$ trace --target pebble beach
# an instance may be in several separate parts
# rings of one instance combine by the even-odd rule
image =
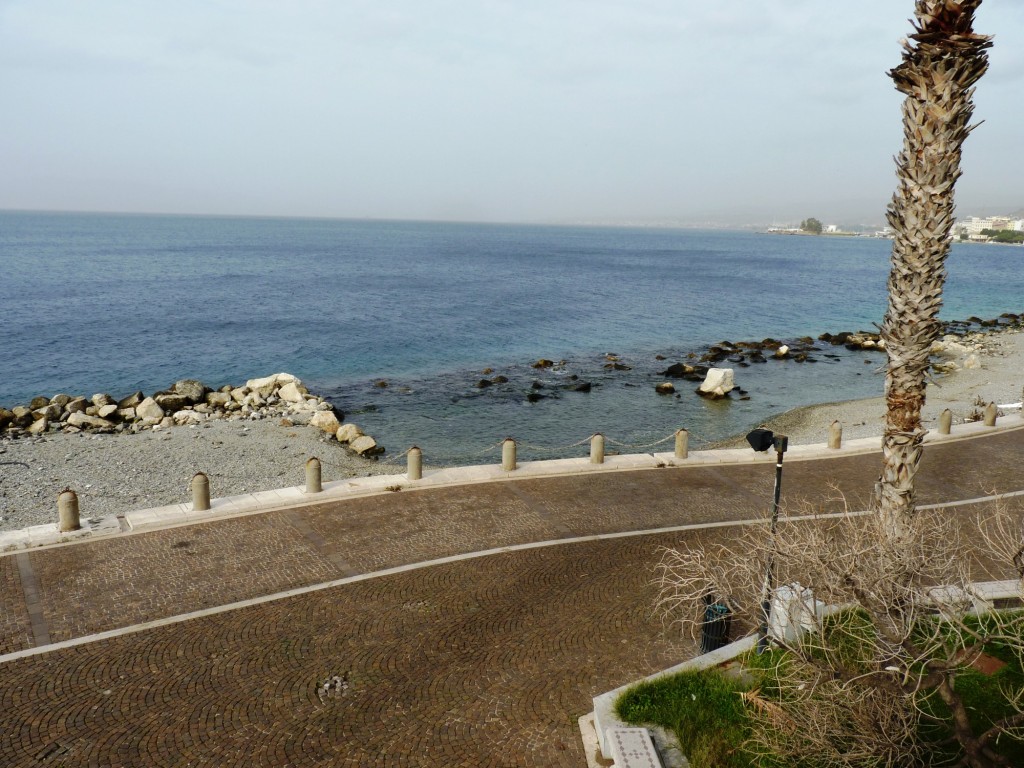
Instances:
[[[89,519],[123,514],[128,511],[190,501],[190,479],[200,470],[208,475],[213,498],[305,484],[305,461],[312,456],[321,460],[323,481],[402,471],[384,461],[359,456],[332,434],[297,418],[277,418],[251,412],[244,417],[205,420],[201,422],[113,433],[83,431],[75,433],[49,432],[39,436],[0,440],[0,532],[56,521],[56,496],[67,487],[79,494],[81,517]]]

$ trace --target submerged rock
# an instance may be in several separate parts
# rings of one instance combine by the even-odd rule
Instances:
[[[675,363],[659,373],[658,375],[674,378],[681,378],[686,375],[694,372],[694,367],[681,363]]]

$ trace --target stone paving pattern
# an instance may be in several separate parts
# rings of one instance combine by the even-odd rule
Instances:
[[[582,543],[490,556],[485,562],[470,560],[375,579],[7,663],[0,703],[5,718],[0,747],[1,765],[264,766],[579,766],[585,764],[575,720],[590,709],[592,696],[693,654],[693,646],[671,642],[651,610],[654,591],[650,582],[657,546],[678,543],[679,533]],[[338,675],[343,688],[323,691],[324,681]]]
[[[299,532],[287,525],[279,514],[236,519],[225,525],[214,522],[135,536],[101,539],[87,545],[31,552],[32,567],[43,590],[43,607],[52,642],[254,597],[339,577],[335,568],[321,557]]]
[[[364,581],[1,664],[0,765],[517,765],[583,765],[575,719],[589,709],[591,696],[691,655],[651,614],[651,568],[659,545],[731,535],[728,528],[688,534],[667,533],[498,554]],[[55,641],[397,565],[500,546],[592,534],[757,517],[767,512],[774,475],[771,463],[752,466],[705,466],[542,478],[387,494],[80,543],[25,554],[40,590],[42,629]],[[969,498],[1020,488],[1024,429],[927,448],[920,478],[920,503]],[[861,509],[878,472],[878,455],[786,463],[783,496],[790,509],[838,509],[837,489]],[[34,637],[15,556],[0,556],[0,654],[27,648]],[[317,688],[335,674],[344,690]]]
[[[0,655],[22,650],[32,647],[32,631],[29,615],[25,605],[20,573],[14,556],[0,557]]]

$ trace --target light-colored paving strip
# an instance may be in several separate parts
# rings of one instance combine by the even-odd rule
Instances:
[[[764,517],[748,519],[684,525],[582,536],[512,545],[438,558],[350,576],[169,617],[53,643],[46,638],[47,645],[0,655],[0,664],[7,662],[179,623],[346,585],[451,563],[477,559],[499,554],[581,543],[671,533],[768,524]],[[1024,495],[1023,490],[989,496],[921,506],[920,509],[936,509],[984,503]],[[809,521],[867,515],[869,511],[858,511],[787,517],[788,521]],[[21,553],[16,557],[21,558],[27,559],[27,554]],[[33,617],[33,632],[37,625]]]
[[[26,553],[19,553],[16,558],[26,609],[28,614],[32,631],[34,644],[37,648],[50,645],[51,641],[40,598],[40,588],[29,557]]]

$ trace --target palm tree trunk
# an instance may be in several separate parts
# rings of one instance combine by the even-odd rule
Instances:
[[[889,73],[898,90],[906,95],[903,106],[904,145],[897,159],[898,186],[886,215],[895,233],[888,286],[889,302],[881,333],[889,356],[885,383],[887,410],[883,442],[883,468],[876,491],[878,512],[884,516],[893,535],[898,535],[915,511],[914,480],[922,454],[923,429],[921,419],[930,349],[940,330],[939,316],[954,210],[953,189],[960,174],[961,146],[971,130],[973,86],[987,69],[987,48],[991,46],[991,38],[973,33],[973,16],[982,0],[916,0],[914,32],[904,44],[903,62]]]

